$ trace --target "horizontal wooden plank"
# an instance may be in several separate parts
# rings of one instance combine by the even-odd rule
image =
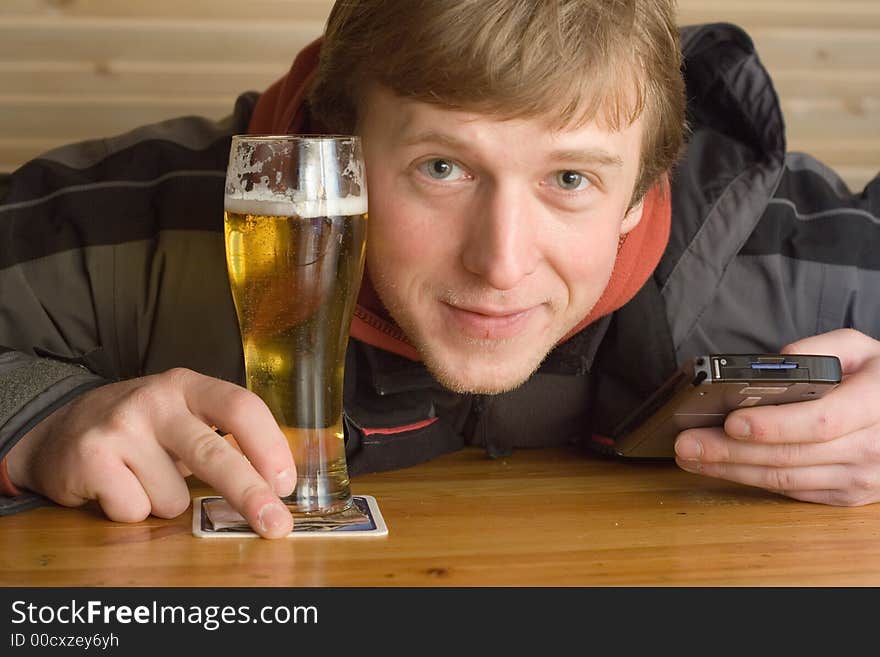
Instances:
[[[880,95],[880,68],[868,70],[817,71],[812,69],[802,68],[798,69],[769,70],[778,94],[784,98],[835,98],[847,100]]]
[[[207,2],[195,0],[4,0],[0,5],[0,20],[5,16],[59,16],[82,17],[200,19],[207,17],[246,21],[253,18],[288,20],[292,19],[325,20],[333,4],[333,0],[247,0],[211,0]]]
[[[880,28],[880,4],[874,0],[843,0],[835,2],[823,0],[723,0],[678,0],[678,24],[691,24],[720,21],[735,23],[747,28],[769,27],[797,27],[830,28],[835,27]]]
[[[233,106],[231,100],[225,97],[199,97],[177,98],[170,96],[163,98],[124,97],[114,98],[64,99],[33,97],[25,99],[7,97],[0,97],[0,139],[13,137],[24,138],[53,139],[59,143],[89,138],[112,136],[139,126],[178,116],[193,115],[220,118],[231,113]]]
[[[822,139],[796,133],[788,133],[787,138],[789,151],[797,151],[807,153],[826,163],[836,163],[842,165],[870,169],[876,172],[880,171],[880,135],[866,135],[861,139]]]
[[[95,19],[23,18],[13,17],[0,21],[0,61],[60,61],[93,60],[98,62],[112,60],[188,62],[199,61],[223,62],[228,60],[238,62],[291,61],[298,50],[322,33],[323,24],[315,21],[248,21],[244,23],[234,21],[202,20],[181,21],[171,20]]]
[[[862,139],[874,139],[880,136],[880,97],[869,97],[850,102],[833,99],[782,99],[782,108],[788,134],[794,136],[829,141],[839,140],[846,141],[856,141]],[[880,165],[880,151],[877,151],[877,158]]]
[[[233,95],[245,90],[261,90],[286,72],[290,62],[287,58],[276,61],[219,62],[117,61],[0,61],[0,89],[27,94],[86,95],[123,95],[155,93],[181,95],[224,94]],[[835,98],[850,101],[880,93],[880,70],[817,71],[810,69],[770,71],[777,90],[781,97],[816,98]]]
[[[226,60],[238,63],[274,61],[290,61],[299,49],[321,33],[322,23],[306,21],[249,21],[243,24],[236,21],[210,20],[174,21],[169,20],[24,18],[12,17],[0,21],[0,62],[62,61],[93,61],[99,66],[112,66],[114,62],[158,61],[179,63],[212,62],[220,67]],[[880,30],[762,28],[752,32],[760,56],[772,72],[809,69],[818,73],[834,71],[874,72],[880,57]]]
[[[285,59],[280,61],[226,62],[132,62],[126,61],[0,62],[0,90],[8,90],[23,94],[67,96],[94,96],[145,95],[154,94],[184,96],[211,94],[232,96],[246,90],[260,91],[287,72],[290,61]]]
[[[751,32],[759,56],[764,64],[772,71],[801,70],[808,68],[816,72],[837,71],[876,71],[880,55],[880,31],[847,29],[820,29],[761,28]]]
[[[781,26],[836,27],[845,26],[880,27],[880,4],[874,0],[842,0],[834,3],[822,0],[704,0],[679,0],[679,22],[684,23],[726,21],[748,26]],[[193,0],[40,0],[4,0],[0,7],[0,20],[4,16],[38,16],[201,19],[206,17],[206,3]],[[252,18],[288,20],[292,19],[325,20],[333,4],[332,0],[250,0],[246,3],[236,0],[210,0],[210,18],[244,20]]]

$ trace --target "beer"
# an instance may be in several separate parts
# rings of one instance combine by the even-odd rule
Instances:
[[[263,398],[287,437],[298,471],[297,488],[289,502],[300,512],[308,513],[314,508],[326,514],[338,510],[351,501],[341,421],[344,362],[352,314],[362,276],[367,215],[367,200],[366,196],[302,203],[272,200],[225,198],[225,235],[228,272],[242,338],[248,389]]]

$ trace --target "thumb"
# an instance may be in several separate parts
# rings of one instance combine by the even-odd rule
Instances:
[[[880,356],[880,342],[854,329],[840,329],[805,338],[784,346],[780,353],[786,354],[821,355],[831,355],[836,356],[840,359],[843,373],[852,373],[862,368],[867,361]]]

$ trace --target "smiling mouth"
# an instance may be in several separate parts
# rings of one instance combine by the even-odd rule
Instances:
[[[452,322],[452,326],[467,337],[480,340],[501,340],[513,338],[523,332],[538,307],[534,306],[525,309],[467,308],[455,306],[443,301],[442,305]]]

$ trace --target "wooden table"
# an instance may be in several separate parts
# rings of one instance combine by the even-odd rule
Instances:
[[[779,585],[880,585],[880,507],[838,508],[795,502],[769,493],[688,474],[667,463],[619,463],[573,450],[520,450],[504,460],[489,460],[481,450],[469,449],[409,469],[357,477],[353,492],[375,495],[390,530],[386,538],[200,539],[191,535],[191,511],[173,520],[150,519],[132,526],[108,522],[94,505],[78,509],[44,508],[0,519],[0,584],[23,586],[482,586]],[[196,483],[193,496],[211,493]]]

